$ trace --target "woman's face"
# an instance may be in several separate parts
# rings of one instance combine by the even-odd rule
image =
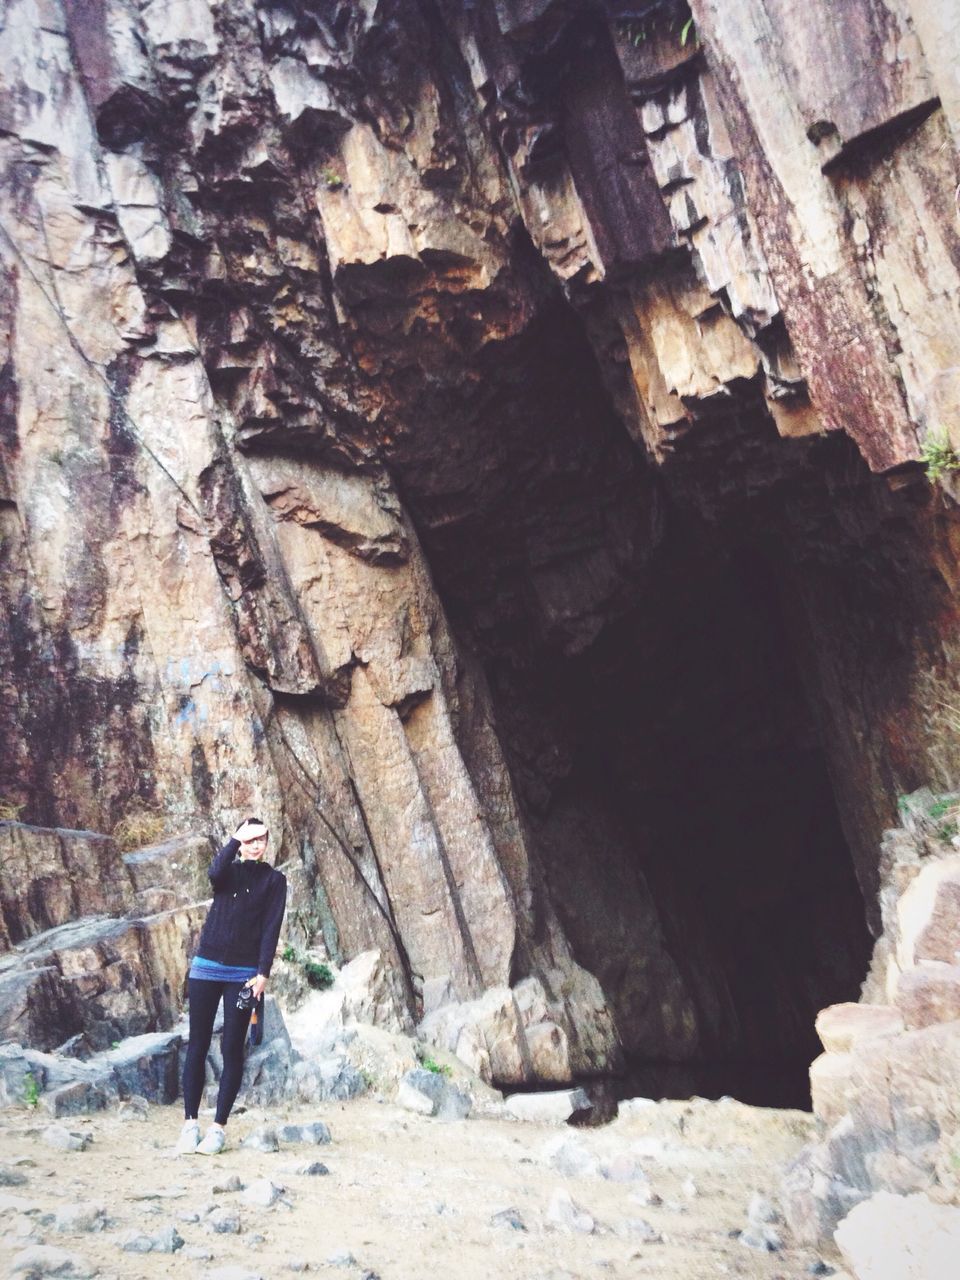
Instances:
[[[268,842],[268,835],[263,835],[240,843],[240,854],[241,858],[259,860],[264,856]]]

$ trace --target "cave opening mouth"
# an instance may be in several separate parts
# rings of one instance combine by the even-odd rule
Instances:
[[[614,1013],[624,1049],[624,1074],[611,1084],[619,1096],[733,1096],[753,1105],[810,1108],[808,1065],[821,1051],[814,1026],[819,1009],[859,997],[872,949],[864,895],[843,828],[824,738],[824,708],[811,688],[788,579],[772,538],[700,520],[688,507],[672,506],[667,530],[632,603],[578,655],[541,659],[525,671],[520,694],[515,672],[493,677],[518,757],[515,769],[533,821],[550,895],[578,961],[598,978]],[[528,763],[552,754],[557,774],[548,780]]]
[[[782,438],[755,387],[740,388],[727,407],[688,425],[656,465],[638,448],[605,393],[580,323],[559,299],[529,336],[498,358],[474,413],[423,414],[436,428],[429,453],[447,460],[442,476],[396,457],[400,483],[455,634],[482,663],[536,878],[578,964],[598,979],[619,1033],[625,1067],[612,1087],[623,1096],[733,1096],[749,1104],[809,1107],[808,1066],[821,1051],[814,1024],[821,1008],[858,999],[871,962],[880,835],[894,816],[896,796],[927,781],[890,728],[910,708],[925,635],[936,639],[937,578],[930,561],[927,488],[921,475],[875,476],[843,435]],[[534,905],[518,939],[512,977],[545,973],[546,912]]]

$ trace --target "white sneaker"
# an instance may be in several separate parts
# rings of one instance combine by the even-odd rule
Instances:
[[[177,1154],[192,1154],[196,1152],[200,1143],[200,1134],[198,1121],[194,1119],[185,1121],[175,1148]]]
[[[206,1155],[217,1155],[223,1151],[225,1144],[225,1130],[221,1127],[213,1125],[208,1130],[203,1139],[195,1149],[196,1153]]]

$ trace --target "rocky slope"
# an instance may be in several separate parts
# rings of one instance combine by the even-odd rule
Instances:
[[[44,829],[222,834],[250,811],[265,815],[292,886],[290,937],[342,959],[376,948],[399,976],[405,1012],[480,1066],[486,1043],[469,1030],[490,1013],[508,1030],[492,1076],[505,1084],[553,1080],[660,1063],[756,1070],[773,1088],[812,1058],[815,1011],[856,997],[879,921],[879,846],[902,792],[949,788],[958,774],[957,537],[950,449],[960,446],[957,17],[933,0],[617,4],[588,0],[380,0],[302,4],[240,0],[5,0],[1,36],[2,413],[0,417],[0,791],[7,814]],[[11,944],[100,909],[43,835],[50,863],[4,916]],[[91,841],[84,857],[106,896],[119,852]],[[930,485],[918,460],[936,446],[949,464],[943,485]]]

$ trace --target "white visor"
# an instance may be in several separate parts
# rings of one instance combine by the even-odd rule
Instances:
[[[261,823],[253,822],[247,822],[238,829],[236,837],[242,843],[254,840],[260,837],[268,835],[268,828]]]

